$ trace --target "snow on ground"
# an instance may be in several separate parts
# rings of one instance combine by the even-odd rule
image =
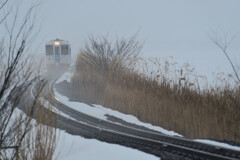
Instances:
[[[175,132],[166,130],[160,127],[151,125],[151,124],[141,122],[135,117],[131,115],[127,115],[104,107],[100,105],[92,105],[95,107],[92,107],[86,104],[78,102],[71,102],[68,97],[62,95],[55,90],[57,89],[54,89],[54,93],[57,99],[59,100],[66,105],[76,110],[100,119],[107,120],[106,114],[114,116],[122,119],[130,123],[132,123],[146,127],[150,129],[156,130],[165,134],[178,136],[182,136]],[[240,151],[240,147],[233,146],[225,143],[215,142],[217,141],[206,140],[200,139],[196,139],[195,141],[212,145],[221,147],[226,148],[232,149]],[[70,82],[70,79],[72,74],[71,72],[67,72],[61,76],[56,83],[59,83],[66,80],[66,81]]]
[[[111,144],[103,142],[93,139],[86,139],[82,137],[78,136],[74,136],[69,134],[64,131],[57,129],[57,147],[53,159],[64,160],[73,160],[80,159],[97,160],[101,159],[108,160],[113,160],[111,159],[117,160],[128,159],[149,160],[153,160],[158,159],[160,158],[149,154],[147,154],[138,150],[121,146],[122,145]],[[41,97],[39,100],[43,106],[69,119],[77,121],[77,120],[63,113],[55,107],[51,106],[50,102]]]
[[[66,132],[59,130],[57,130],[57,134],[59,135],[58,140],[56,151],[55,151],[53,160],[54,159],[63,160],[75,160],[79,159],[88,160],[121,160],[125,159],[150,160],[159,160],[159,157],[154,156],[137,150],[121,146],[120,145],[110,144],[93,139],[86,139],[79,136],[74,136],[66,133]]]
[[[57,138],[56,149],[53,156],[53,159],[60,160],[76,160],[80,159],[87,160],[120,160],[127,159],[148,160],[159,160],[159,157],[157,157],[153,155],[142,152],[138,150],[114,144],[110,144],[93,139],[86,139],[82,137],[78,136],[74,136],[69,134],[64,131],[57,129],[56,132]],[[14,112],[14,116],[12,117],[16,117],[22,114],[24,115],[22,111],[17,108],[16,108]],[[33,118],[32,123],[35,123],[35,120]],[[33,127],[33,132],[30,132],[34,134],[34,129]]]
[[[224,143],[214,141],[205,139],[195,139],[196,142],[199,142],[212,145],[214,146],[218,146],[224,148],[232,149],[235,150],[240,151],[240,147],[234,146]]]
[[[118,118],[122,119],[127,122],[134,124],[135,124],[146,127],[147,128],[155,130],[168,135],[177,136],[181,136],[181,135],[172,131],[169,131],[157,126],[154,126],[148,123],[144,123],[138,120],[135,116],[123,114],[123,113],[107,108],[104,107],[100,105],[93,105],[94,107],[88,105],[84,103],[76,102],[69,101],[69,98],[58,93],[54,87],[54,93],[57,99],[66,105],[77,111],[81,112],[86,114],[103,120],[107,120],[107,117],[104,115],[111,115]],[[59,83],[65,80],[69,80],[70,78],[68,77],[72,74],[68,72],[64,73],[66,74],[63,74],[56,83]]]
[[[70,71],[73,69],[72,65],[71,68],[60,77],[55,83],[59,83],[66,80],[66,81],[70,83],[71,77],[73,76],[73,72]]]

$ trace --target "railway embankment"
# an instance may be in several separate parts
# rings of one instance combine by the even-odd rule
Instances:
[[[104,106],[124,113],[133,115],[142,121],[158,126],[160,126],[168,130],[173,130],[189,138],[202,138],[233,142],[240,142],[240,110],[239,106],[240,102],[240,89],[234,84],[231,76],[219,77],[215,80],[216,84],[210,84],[204,87],[200,86],[204,76],[199,76],[190,65],[186,64],[182,66],[177,65],[171,61],[162,61],[158,59],[146,59],[140,58],[138,52],[141,47],[134,37],[129,40],[120,40],[113,42],[103,38],[99,40],[90,39],[85,48],[83,48],[77,58],[74,73],[71,79],[72,91],[75,95],[74,98],[89,104],[100,104]]]

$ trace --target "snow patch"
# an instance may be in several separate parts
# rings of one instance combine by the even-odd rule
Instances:
[[[214,146],[218,146],[224,148],[235,150],[240,151],[240,147],[230,145],[225,143],[219,142],[214,141],[205,139],[195,139],[194,141],[202,143],[209,144]]]
[[[67,81],[69,84],[71,80],[72,75],[73,77],[73,72],[68,71],[70,70],[70,69],[64,73],[55,83],[59,83],[65,81]]]
[[[121,145],[111,144],[103,142],[93,139],[86,139],[82,137],[78,136],[74,136],[63,131],[59,129],[56,129],[57,140],[56,149],[53,156],[53,159],[64,160],[74,160],[78,159],[89,160],[100,160],[98,159],[111,160],[133,159],[144,160],[159,160],[159,157],[157,157],[153,155],[142,152],[138,150],[122,146]],[[22,111],[17,108],[14,111],[14,117],[18,116],[19,115],[24,114]],[[35,135],[35,127],[31,132],[31,134]],[[32,122],[34,123],[35,121],[33,118]]]
[[[157,126],[153,126],[153,125],[148,123],[144,123],[137,119],[135,116],[123,114],[123,113],[107,108],[104,107],[100,105],[95,104],[92,106],[88,105],[84,103],[78,102],[74,102],[70,101],[68,97],[64,96],[57,92],[55,88],[54,89],[54,93],[57,99],[63,103],[64,104],[75,110],[99,119],[106,120],[107,122],[107,117],[104,115],[111,115],[115,117],[119,118],[129,123],[135,124],[141,126],[154,130],[161,132],[161,133],[173,136],[181,136],[181,137],[183,136],[173,131],[169,131]],[[62,76],[60,77],[56,83],[59,83],[66,80],[69,80],[69,76],[72,75],[71,73],[67,72]]]

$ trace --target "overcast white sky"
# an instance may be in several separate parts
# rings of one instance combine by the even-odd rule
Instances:
[[[240,13],[240,0],[148,0],[58,0],[46,0],[43,4],[40,14],[41,30],[38,37],[38,42],[40,42],[39,54],[44,54],[44,43],[57,37],[69,41],[72,45],[72,53],[77,54],[87,38],[89,34],[97,35],[122,36],[127,37],[139,31],[138,39],[145,42],[143,53],[144,57],[158,57],[162,58],[172,56],[178,63],[188,62],[196,68],[200,73],[204,73],[208,75],[212,72],[227,71],[231,71],[230,66],[221,51],[211,42],[207,36],[207,31],[216,30],[228,32],[233,35],[240,33],[240,23],[239,19]],[[240,34],[232,43],[230,52],[235,61],[240,60]]]

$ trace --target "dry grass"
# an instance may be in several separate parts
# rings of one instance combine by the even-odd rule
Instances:
[[[222,140],[240,141],[240,110],[239,106],[240,102],[240,92],[239,88],[231,88],[229,82],[231,77],[219,79],[214,87],[208,86],[201,87],[201,81],[205,78],[202,76],[196,76],[193,69],[188,65],[177,67],[176,63],[169,61],[162,62],[158,59],[142,60],[138,60],[137,69],[127,70],[117,72],[110,70],[104,73],[100,72],[96,66],[88,58],[84,53],[78,56],[76,64],[76,69],[72,79],[76,94],[83,100],[89,103],[99,104],[125,113],[134,115],[142,121],[158,125],[169,130],[173,130],[188,137],[195,138],[208,138]]]
[[[47,106],[49,110],[45,112],[44,112],[40,109],[36,111],[36,120],[31,120],[30,123],[31,127],[29,131],[27,133],[21,145],[18,149],[18,154],[16,158],[16,159],[23,160],[29,159],[36,160],[51,160],[53,159],[53,155],[55,151],[57,140],[56,126],[57,120],[52,118],[52,107],[46,103],[42,99],[42,103],[44,103],[46,107]],[[34,107],[38,108],[42,108],[41,104],[37,102],[36,106]],[[19,118],[23,118],[27,116],[23,114],[25,113],[21,113]]]

